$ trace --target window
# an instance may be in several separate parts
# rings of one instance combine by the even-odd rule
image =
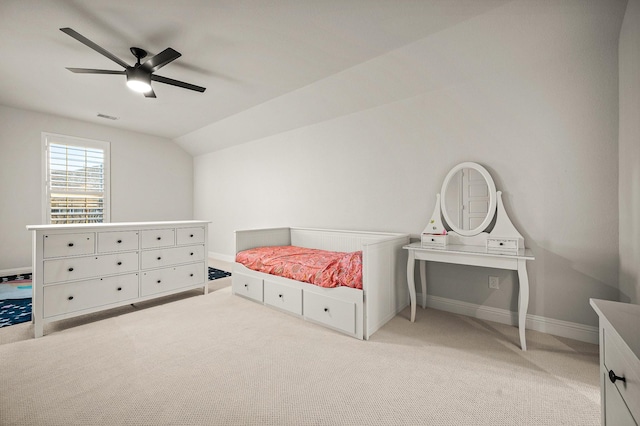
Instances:
[[[69,224],[110,222],[109,211],[109,143],[51,134],[43,133],[45,175],[44,206],[45,222],[51,224]]]

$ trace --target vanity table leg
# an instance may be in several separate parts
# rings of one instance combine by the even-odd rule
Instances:
[[[420,271],[422,298],[422,309],[426,309],[427,292],[426,289],[426,261],[423,260],[419,260],[420,264]]]
[[[415,255],[413,250],[408,250],[407,273],[407,279],[409,291],[410,298],[411,314],[411,322],[415,322],[416,302],[416,296],[414,275],[415,271]]]
[[[526,260],[518,260],[518,271],[519,287],[518,310],[519,332],[522,351],[526,351],[525,329],[529,298],[529,285],[526,267]]]

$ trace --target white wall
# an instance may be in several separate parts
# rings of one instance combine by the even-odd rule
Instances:
[[[111,222],[193,219],[193,158],[170,140],[34,112],[0,106],[0,271],[31,267],[31,236],[24,226],[42,223],[41,191],[42,187],[42,149],[41,132],[49,132],[110,142],[111,162]]]
[[[588,304],[589,297],[618,299],[618,35],[626,1],[572,1],[555,2],[515,1],[254,109],[230,118],[238,129],[260,129],[261,123],[281,123],[282,132],[273,134],[274,125],[265,126],[263,136],[239,146],[197,156],[194,160],[194,216],[210,220],[210,250],[230,259],[234,254],[234,230],[285,225],[419,233],[432,213],[435,197],[448,170],[461,161],[477,161],[493,174],[497,188],[503,191],[507,211],[537,258],[530,265],[531,297],[529,314],[595,326],[598,320]],[[429,266],[429,294],[516,311],[517,298],[516,274],[495,270],[434,264]],[[220,138],[233,134],[226,122],[198,132],[178,142],[200,147],[209,143],[216,146],[227,146]],[[489,291],[487,275],[499,275],[501,290]],[[298,127],[288,117],[307,123]],[[319,118],[314,124],[307,124],[316,114]]]
[[[621,31],[619,52],[620,58],[620,121],[619,150],[619,199],[620,221],[619,225],[620,245],[620,301],[640,304],[640,48],[640,0],[629,0]]]

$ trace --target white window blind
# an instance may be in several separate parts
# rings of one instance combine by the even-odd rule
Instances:
[[[99,223],[109,221],[109,197],[108,190],[109,178],[108,143],[51,135],[46,135],[45,140],[46,166],[46,209],[47,223],[56,224]]]

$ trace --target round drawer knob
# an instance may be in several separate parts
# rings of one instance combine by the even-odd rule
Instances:
[[[71,267],[67,269],[69,270],[67,271],[71,272],[75,269],[72,267]]]
[[[68,300],[72,300],[75,298],[73,296],[69,296],[68,299]]]
[[[118,263],[117,261],[117,265],[120,265],[118,266],[122,265],[122,263],[120,260]]]
[[[192,252],[189,254],[192,256],[195,254]]]
[[[70,247],[73,247],[74,245],[74,243],[68,243],[69,248]]]
[[[329,308],[326,308],[325,306],[324,311],[325,312],[329,312]]]
[[[158,285],[160,282],[161,284],[161,280],[157,280]]]
[[[118,245],[119,244],[122,243],[122,240],[117,240]]]
[[[281,298],[284,296],[281,294],[279,294],[278,297]]]
[[[121,291],[122,289],[122,287],[118,287],[117,290],[117,291]]]
[[[500,242],[499,245],[502,246],[505,244],[502,242]]]
[[[613,370],[610,370],[608,375],[611,382],[614,383],[618,380],[623,381],[621,382],[626,382],[626,379],[623,377],[617,376],[614,372]]]
[[[191,272],[190,277],[193,277],[195,275],[192,273]]]
[[[194,236],[194,234],[190,234],[190,237],[193,238]]]
[[[157,257],[157,260],[161,260],[161,257]]]
[[[433,238],[430,240],[433,242],[435,242],[435,239]]]
[[[161,240],[161,237],[159,236],[158,235],[157,240]]]

